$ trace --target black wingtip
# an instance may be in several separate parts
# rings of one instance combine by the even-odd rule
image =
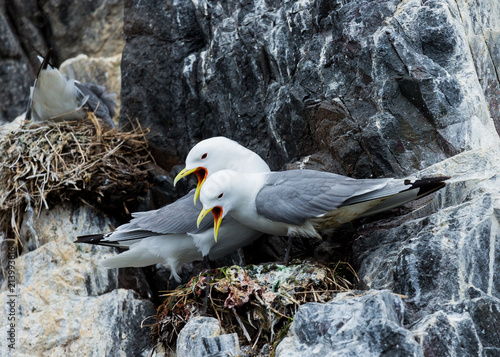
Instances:
[[[434,192],[442,188],[446,185],[445,181],[451,178],[447,176],[439,176],[437,177],[426,177],[413,181],[409,180],[405,180],[405,185],[410,185],[409,189],[419,188],[418,195],[420,198]]]
[[[80,243],[97,244],[104,239],[104,234],[94,234],[90,235],[78,236],[76,241],[73,242],[75,243]]]
[[[40,67],[37,74],[37,79],[41,71],[47,69],[53,49],[51,47],[47,52],[45,56],[42,58],[44,58]]]
[[[105,239],[108,235],[108,233],[102,233],[100,234],[94,234],[90,235],[78,236],[76,240],[72,243],[82,243],[96,245],[111,247],[120,247],[120,244],[116,242],[111,242]],[[123,247],[121,248],[125,248],[127,247]]]

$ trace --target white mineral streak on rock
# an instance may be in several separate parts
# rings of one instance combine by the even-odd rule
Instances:
[[[240,351],[237,334],[224,334],[220,327],[217,319],[210,317],[205,317],[199,316],[197,317],[192,317],[189,321],[183,328],[179,334],[177,341],[176,356],[182,356],[199,357],[216,355],[225,356],[238,356]]]

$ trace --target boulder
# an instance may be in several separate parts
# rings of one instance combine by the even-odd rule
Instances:
[[[14,291],[3,289],[0,293],[2,301],[14,300],[15,350],[8,347],[3,339],[1,345],[2,356],[29,356],[38,355],[65,356],[85,354],[92,355],[120,356],[124,354],[147,356],[152,347],[149,328],[141,324],[155,313],[152,302],[141,297],[132,290],[119,289],[123,285],[117,270],[107,270],[96,263],[101,259],[116,254],[108,248],[73,244],[77,235],[93,233],[97,230],[110,230],[112,222],[107,217],[97,214],[85,206],[73,209],[68,205],[42,211],[39,218],[24,217],[23,235],[36,234],[23,243],[26,252],[11,262],[16,276]],[[0,316],[2,334],[6,336],[9,329],[8,309],[1,309]]]
[[[416,356],[422,355],[421,347],[414,338],[412,332],[403,326],[403,320],[405,307],[402,298],[388,291],[370,291],[365,292],[337,294],[331,301],[325,304],[311,303],[301,306],[295,315],[288,336],[278,346],[276,350],[276,356],[298,357],[303,356],[317,357],[322,356]]]
[[[239,354],[239,346],[238,337],[235,333],[231,334],[224,334],[219,325],[219,321],[215,318],[198,316],[191,318],[181,331],[177,340],[176,356],[190,356],[195,357],[212,356],[225,357],[234,356]]]

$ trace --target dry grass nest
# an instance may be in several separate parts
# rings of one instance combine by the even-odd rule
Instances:
[[[152,160],[148,148],[146,137],[150,130],[143,130],[137,123],[131,131],[125,132],[107,127],[90,112],[84,120],[68,122],[47,122],[39,123],[24,121],[18,129],[0,137],[0,177],[2,184],[0,188],[0,232],[7,239],[14,239],[20,243],[20,230],[23,214],[27,209],[39,215],[40,210],[65,201],[76,200],[100,209],[110,208],[106,205],[121,205],[120,209],[127,211],[126,202],[134,199],[150,187],[147,166]]]
[[[273,264],[269,265],[248,266],[244,268],[238,266],[226,267],[207,272],[194,277],[186,284],[166,293],[164,302],[157,310],[156,322],[151,326],[154,338],[165,347],[166,352],[174,352],[178,334],[192,315],[198,315],[199,311],[206,310],[204,314],[217,318],[222,329],[227,333],[237,333],[241,343],[250,355],[262,355],[262,349],[269,351],[272,357],[278,343],[285,337],[298,307],[306,302],[327,302],[337,293],[353,289],[348,279],[357,276],[348,263],[340,263],[330,266],[303,262],[299,264],[286,266]],[[204,299],[207,290],[211,291],[208,299]]]

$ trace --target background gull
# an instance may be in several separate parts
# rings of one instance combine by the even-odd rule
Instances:
[[[197,188],[178,200],[157,210],[134,213],[131,221],[117,228],[115,232],[78,237],[77,243],[88,243],[123,248],[128,250],[116,256],[104,260],[100,263],[108,268],[131,267],[139,267],[162,263],[170,268],[172,276],[179,282],[177,268],[182,264],[207,257],[216,259],[250,243],[259,237],[262,233],[241,224],[231,217],[224,218],[219,233],[219,242],[216,244],[213,238],[213,222],[208,220],[198,227],[196,221],[202,206],[200,202],[193,204]],[[196,173],[199,179],[198,188],[202,185],[205,178],[212,173],[228,167],[238,168],[244,172],[253,172],[270,171],[269,167],[258,155],[228,138],[216,137],[199,142],[190,152],[185,160],[198,169],[184,170],[176,177],[176,181],[190,173]]]
[[[39,57],[42,62],[33,86],[30,88],[30,95],[27,112],[23,115],[25,119],[36,121],[53,121],[74,120],[83,119],[88,111],[92,112],[109,126],[114,127],[113,118],[115,114],[117,103],[114,93],[108,93],[104,87],[91,83],[81,83],[73,79],[68,78],[57,69],[49,64],[51,51],[50,49],[44,58]]]
[[[284,259],[287,263],[292,237],[296,235],[311,237],[321,237],[320,233],[330,230],[355,219],[388,210],[408,202],[425,196],[445,186],[446,177],[437,177],[414,180],[399,180],[391,178],[369,179],[355,179],[331,173],[309,170],[296,170],[267,173],[243,173],[230,170],[222,170],[209,177],[201,190],[200,198],[204,207],[199,216],[198,223],[200,223],[207,213],[212,211],[215,224],[214,235],[217,240],[217,226],[228,214],[240,222],[264,233],[289,237],[288,248]]]

